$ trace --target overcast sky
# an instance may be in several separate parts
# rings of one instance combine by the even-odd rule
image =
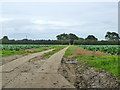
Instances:
[[[89,35],[95,35],[99,40],[104,39],[104,37],[107,31],[111,31],[118,32],[118,3],[112,2],[86,2],[64,3],[66,2],[62,3],[39,3],[41,2],[33,3],[27,2],[19,3],[21,2],[17,3],[12,2],[10,3],[2,3],[2,16],[0,19],[0,23],[2,23],[2,36],[6,35],[9,36],[10,39],[22,39],[26,37],[27,34],[28,39],[56,39],[56,35],[63,33],[73,33],[80,37],[86,38]]]

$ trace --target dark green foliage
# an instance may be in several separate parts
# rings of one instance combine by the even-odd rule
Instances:
[[[55,37],[59,40],[69,40],[69,35],[64,33],[59,35],[58,35]]]
[[[9,36],[5,36],[1,39],[4,40],[9,40],[8,37]]]
[[[105,41],[101,40],[103,41],[90,40],[74,40],[74,45],[120,45],[120,41],[115,40],[117,41]]]
[[[68,35],[70,40],[78,40],[78,37],[74,34],[71,33]]]
[[[91,35],[87,35],[89,36],[84,40],[98,40],[95,36]]]
[[[64,33],[56,36],[57,40],[70,40],[71,42],[69,43],[73,43],[74,40],[78,40],[79,37],[78,37],[74,34],[73,33],[67,34]]]
[[[74,34],[73,33],[67,34],[64,33],[56,36],[57,40],[30,40],[26,39],[20,40],[9,40],[7,36],[5,36],[0,40],[0,44],[33,44],[48,45],[67,45],[71,44],[72,46],[72,44],[77,45],[120,45],[119,36],[117,33],[113,32],[112,33],[108,32],[107,33],[105,37],[107,40],[105,41],[106,40],[98,41],[98,40],[95,36],[91,35],[88,35],[88,37],[86,39],[80,38]]]
[[[105,39],[110,40],[119,40],[120,38],[118,33],[114,32],[107,32],[105,36]]]
[[[5,41],[7,40],[2,40],[2,44],[34,44],[47,45],[69,45],[69,40],[9,40]]]

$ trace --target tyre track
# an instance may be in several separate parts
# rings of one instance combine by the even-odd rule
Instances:
[[[41,67],[31,72],[25,72],[21,73],[18,75],[8,83],[3,87],[5,88],[74,88],[74,86],[69,83],[62,75],[58,74],[58,72],[57,72],[61,62],[63,56],[65,52],[69,47],[67,47],[65,48],[51,56],[48,60],[45,61]]]

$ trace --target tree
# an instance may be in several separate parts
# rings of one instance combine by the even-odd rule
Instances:
[[[110,40],[119,40],[120,39],[119,34],[118,34],[115,32],[107,32],[105,36],[105,39]]]
[[[22,41],[28,41],[28,39],[22,39]]]
[[[57,40],[68,40],[69,39],[69,35],[64,33],[56,36]]]
[[[56,36],[58,40],[78,40],[78,38],[75,34],[69,33],[71,34],[66,34],[64,33]]]
[[[72,40],[78,40],[79,36],[78,38],[75,34],[70,33],[69,35],[69,39]]]
[[[9,36],[5,36],[1,39],[4,40],[9,40],[8,37]]]
[[[95,36],[91,35],[88,35],[88,37],[84,39],[87,40],[98,40]]]
[[[64,33],[56,36],[57,38],[57,40],[70,40],[70,44],[72,45],[74,41],[74,40],[78,40],[80,38],[78,37],[74,34],[73,33],[67,34]]]
[[[80,38],[77,40],[84,40],[84,38]]]
[[[78,40],[79,36],[78,38],[75,34],[70,33],[69,36],[70,44],[73,45],[74,40]]]

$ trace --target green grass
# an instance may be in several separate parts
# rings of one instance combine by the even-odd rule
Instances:
[[[56,48],[52,51],[43,55],[42,58],[48,58],[52,55],[64,48],[68,46],[69,45],[59,45],[54,47]]]
[[[120,69],[119,71],[120,67],[120,62],[118,58],[118,55],[114,56],[116,55],[112,56],[114,55],[108,56],[86,56],[82,55],[84,56],[74,56],[70,58],[77,58],[79,60],[78,64],[86,64],[86,66],[90,66],[94,67],[94,70],[105,70],[117,77],[120,83]],[[69,56],[74,55],[76,46],[70,46],[68,50],[66,50],[64,57],[64,58],[68,58]],[[87,63],[84,63],[85,62]]]
[[[70,56],[74,53],[74,48],[75,50],[76,46],[70,46],[66,51],[64,57],[64,58],[68,58]]]
[[[25,50],[21,51],[16,51],[6,50],[2,50],[2,57],[13,55],[18,55],[28,53],[35,53],[39,52],[50,49],[55,48],[53,47],[39,47],[41,48],[37,48],[40,50],[32,51],[23,51]]]
[[[118,56],[75,56],[72,58],[79,58],[79,63],[82,61],[86,61],[87,63],[87,65],[96,67],[97,71],[98,69],[102,69],[106,70],[114,75],[118,77],[120,76],[118,70]]]

